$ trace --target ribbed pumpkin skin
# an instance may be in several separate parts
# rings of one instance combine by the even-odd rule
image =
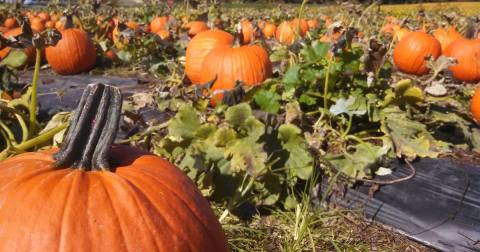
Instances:
[[[92,41],[86,32],[79,29],[74,28],[61,31],[62,38],[55,47],[46,47],[46,58],[51,67],[56,73],[64,75],[76,74],[89,70],[94,67],[96,60],[96,52]]]
[[[471,112],[474,119],[479,123],[480,123],[480,87],[477,87],[471,102]]]
[[[191,37],[193,37],[199,33],[204,31],[209,30],[209,28],[207,24],[205,22],[201,21],[191,21],[184,26],[189,29],[188,31],[188,35]]]
[[[450,27],[446,29],[440,27],[433,32],[433,36],[440,42],[442,50],[443,51],[453,42],[458,39],[460,39],[464,37],[459,33],[458,33],[454,27]]]
[[[452,57],[456,59],[458,63],[455,65],[450,67],[449,70],[452,71],[454,78],[462,81],[471,82],[475,82],[480,80],[480,40],[459,39],[450,44],[444,51],[444,55],[448,57]]]
[[[294,30],[288,21],[284,21],[277,27],[275,36],[277,40],[281,43],[289,45],[293,44],[293,43],[295,40],[295,35]]]
[[[246,20],[242,20],[244,21],[241,21],[242,32],[243,42],[245,44],[247,44],[253,41],[254,33],[254,29],[253,25],[250,21]]]
[[[27,56],[27,60],[26,64],[28,65],[32,65],[35,63],[35,59],[36,53],[34,46],[30,46],[24,49],[24,51]],[[6,38],[7,38],[20,35],[22,33],[22,29],[19,27],[7,31],[2,35]],[[5,49],[0,50],[0,59],[1,59],[7,56],[11,49],[10,47],[3,48]]]
[[[117,146],[112,148],[112,160],[118,160],[116,172],[88,172],[75,169],[53,169],[52,151],[22,154],[0,163],[1,170],[0,183],[0,251],[6,252],[83,251],[101,252],[106,251],[124,252],[131,251],[227,251],[226,241],[221,228],[208,203],[202,196],[191,180],[173,165],[158,157],[140,152],[134,148]]]
[[[207,56],[203,64],[203,73],[201,76],[201,83],[206,83],[213,80],[216,75],[217,79],[212,88],[212,90],[222,89],[223,90],[228,90],[234,88],[237,80],[243,81],[245,85],[250,86],[261,84],[266,79],[270,77],[272,73],[272,68],[267,51],[258,45],[247,45],[244,46],[233,48],[229,46],[222,46],[215,49]]]
[[[425,58],[430,55],[435,59],[439,57],[441,53],[441,45],[434,37],[424,32],[411,32],[399,41],[394,50],[393,56],[394,62],[398,69],[403,72],[406,73],[418,75],[422,75],[428,73],[429,69],[427,67]]]
[[[204,72],[202,65],[205,59],[210,52],[215,48],[221,45],[232,45],[234,39],[232,35],[224,31],[218,30],[209,30],[200,33],[195,36],[189,43],[186,50],[186,56],[185,71],[187,76],[193,84],[201,84],[201,77]]]

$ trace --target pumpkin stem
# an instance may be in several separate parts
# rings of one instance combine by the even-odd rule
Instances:
[[[66,21],[64,25],[64,29],[69,29],[74,28],[73,15],[74,14],[70,11],[66,11],[64,14],[66,18]]]
[[[115,139],[118,128],[121,113],[122,99],[122,95],[120,91],[117,87],[97,83],[88,85],[85,90],[78,106],[75,112],[73,120],[68,130],[62,147],[58,153],[54,156],[56,167],[74,167],[89,171],[92,170],[110,170],[109,155],[110,148]]]
[[[241,24],[242,23],[238,23],[235,27],[234,40],[233,47],[240,47],[244,42],[243,34],[243,30]]]

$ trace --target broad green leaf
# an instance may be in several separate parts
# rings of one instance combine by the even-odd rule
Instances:
[[[286,168],[290,171],[291,175],[299,178],[305,180],[309,178],[313,170],[313,159],[311,154],[307,149],[307,142],[301,134],[301,130],[296,126],[292,124],[284,124],[279,127],[278,132],[278,137],[282,144],[283,149],[287,151],[289,155],[288,159],[285,164]]]
[[[287,90],[295,88],[300,82],[301,81],[299,71],[300,73],[300,66],[298,65],[293,65],[295,66],[291,66],[286,72],[283,78],[283,81],[282,81],[285,86],[285,87]]]
[[[255,142],[248,138],[234,140],[233,143],[228,146],[225,152],[225,158],[230,159],[230,169],[235,173],[246,172],[250,175],[255,177],[262,174],[262,173],[266,172],[265,165],[267,158],[267,153],[263,149],[263,145]]]
[[[279,101],[282,97],[274,91],[268,90],[261,90],[255,94],[254,99],[256,104],[264,111],[277,114],[279,110],[281,105],[280,105]]]
[[[375,164],[381,158],[388,153],[391,147],[388,142],[384,142],[384,146],[379,146],[375,145],[365,142],[355,146],[355,151],[352,153],[340,155],[336,155],[327,154],[326,158],[332,164],[340,171],[350,177],[355,179],[359,178],[363,178],[367,175],[369,175],[371,166]]]
[[[191,105],[183,105],[174,117],[168,122],[168,126],[169,136],[171,140],[179,142],[185,139],[191,139],[195,137],[195,132],[199,129],[201,125],[199,116]]]

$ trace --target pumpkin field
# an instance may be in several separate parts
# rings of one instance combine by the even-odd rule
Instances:
[[[473,2],[383,5],[378,1],[360,4],[353,1],[326,5],[304,2],[300,4],[235,2],[206,0],[159,1],[145,0],[143,5],[126,6],[110,2],[91,1],[67,2],[49,1],[44,5],[1,4],[0,9],[0,251],[480,251],[480,35],[480,3]]]

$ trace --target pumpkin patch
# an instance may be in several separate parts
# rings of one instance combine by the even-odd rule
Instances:
[[[478,193],[480,172],[480,38],[479,3],[425,0],[420,4],[408,4],[404,1],[257,1],[170,0],[164,1],[91,1],[1,4],[0,13],[0,251],[199,251],[480,251],[475,235],[480,232]]]

